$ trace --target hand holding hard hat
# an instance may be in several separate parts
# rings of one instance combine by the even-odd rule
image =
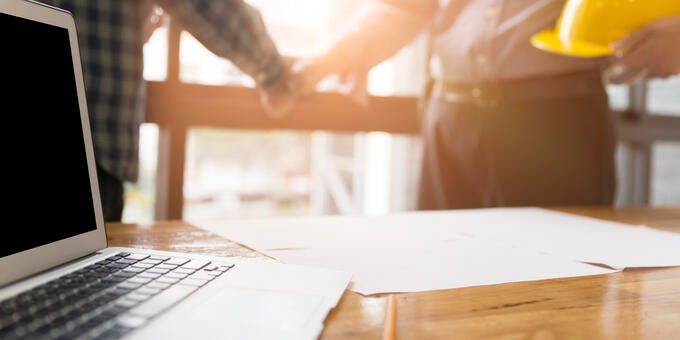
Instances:
[[[633,70],[645,70],[645,74],[650,77],[666,78],[680,73],[680,15],[658,19],[618,41],[611,44],[612,49],[621,57],[605,72],[605,76],[610,82],[615,83],[625,82],[625,79],[619,80],[620,76],[626,69]]]
[[[532,45],[542,50],[567,56],[587,58],[612,56],[611,55],[623,56],[618,69],[626,67],[640,75],[638,71],[646,69],[652,76],[666,76],[673,72],[674,67],[668,59],[680,60],[680,55],[677,51],[680,37],[677,26],[680,14],[680,0],[568,0],[557,23],[556,27],[536,34],[531,39]],[[663,64],[657,59],[662,58]]]

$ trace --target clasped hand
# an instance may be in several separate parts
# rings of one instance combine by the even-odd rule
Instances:
[[[337,76],[343,86],[338,92],[345,95],[363,109],[368,106],[368,95],[366,89],[366,71],[358,71],[345,63],[332,53],[325,53],[307,59],[295,60],[289,60],[287,68],[277,80],[269,86],[259,88],[260,98],[263,107],[268,116],[276,119],[284,117],[292,110],[299,98],[303,97],[315,92],[319,83],[331,76]]]

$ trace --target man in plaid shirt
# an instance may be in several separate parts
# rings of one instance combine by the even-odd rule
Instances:
[[[229,59],[244,72],[252,77],[260,90],[265,108],[275,112],[285,111],[293,103],[285,63],[267,33],[258,11],[240,0],[153,0],[127,0],[105,1],[81,0],[42,0],[41,2],[70,11],[74,15],[77,27],[91,124],[104,214],[107,221],[120,221],[123,208],[123,181],[137,181],[138,171],[138,150],[139,126],[143,120],[145,101],[145,85],[143,79],[143,45],[146,37],[145,26],[152,12],[154,3],[160,6],[205,46],[215,54]]]

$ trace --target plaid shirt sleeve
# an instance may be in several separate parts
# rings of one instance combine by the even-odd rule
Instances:
[[[213,53],[230,60],[244,72],[252,77],[257,84],[265,86],[274,82],[284,70],[285,62],[279,54],[275,45],[268,35],[259,12],[254,8],[240,0],[158,0],[157,3]]]

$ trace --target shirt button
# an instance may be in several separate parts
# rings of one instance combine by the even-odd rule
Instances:
[[[486,19],[492,19],[496,17],[498,13],[498,9],[495,7],[490,7],[486,9],[484,14]]]
[[[481,97],[482,92],[480,88],[476,87],[471,90],[471,94],[474,98],[478,98]]]

